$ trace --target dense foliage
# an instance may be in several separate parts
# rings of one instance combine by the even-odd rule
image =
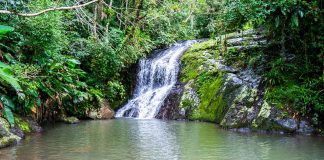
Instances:
[[[201,38],[214,38],[224,34],[253,27],[265,29],[268,34],[269,46],[261,52],[267,59],[266,70],[263,74],[266,78],[267,93],[266,98],[270,101],[287,110],[292,111],[298,116],[303,116],[313,119],[314,124],[322,124],[324,119],[323,90],[323,2],[319,0],[310,1],[298,0],[267,0],[263,1],[253,0],[101,0],[95,3],[78,9],[63,11],[53,11],[31,17],[18,16],[14,14],[1,14],[0,19],[1,24],[0,29],[0,95],[1,101],[0,106],[7,118],[12,120],[12,111],[27,114],[34,113],[39,120],[48,119],[56,114],[65,113],[82,116],[87,109],[97,106],[98,100],[105,98],[109,100],[114,110],[126,100],[132,89],[133,75],[136,71],[135,63],[154,49],[163,47],[178,40]],[[88,1],[26,0],[9,0],[0,2],[0,9],[23,13],[33,13],[48,8],[60,6],[69,6],[81,4]]]
[[[117,108],[126,100],[133,86],[133,79],[138,59],[144,56],[154,49],[168,45],[178,40],[193,39],[204,29],[197,28],[195,16],[203,12],[202,7],[206,7],[205,3],[193,1],[181,1],[139,0],[114,1],[106,0],[73,10],[48,12],[36,16],[26,17],[13,14],[2,14],[0,18],[1,26],[0,31],[1,38],[0,54],[1,106],[8,120],[13,123],[12,110],[21,114],[33,114],[39,121],[48,120],[61,114],[68,114],[82,117],[88,108],[95,108],[99,100],[104,98],[109,100],[112,108]],[[51,7],[70,6],[82,4],[87,1],[72,1],[40,0],[34,1],[24,0],[16,1],[10,0],[0,2],[0,9],[22,13],[34,13]]]
[[[216,18],[215,26],[220,26],[218,33],[219,34],[245,29],[250,27],[263,28],[267,33],[269,43],[267,47],[256,55],[243,55],[243,59],[248,60],[248,57],[254,56],[254,58],[262,54],[266,59],[266,71],[262,73],[266,78],[267,93],[265,98],[290,114],[292,114],[296,117],[305,117],[310,119],[316,125],[322,125],[324,121],[323,117],[324,113],[323,72],[323,46],[323,37],[324,30],[323,13],[323,1],[285,0],[268,0],[264,1],[250,0],[227,0],[222,2],[223,7]]]

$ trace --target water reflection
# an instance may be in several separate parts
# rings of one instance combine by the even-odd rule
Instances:
[[[30,136],[17,146],[6,148],[0,150],[0,160],[39,160],[43,159],[56,160],[66,160],[75,159],[79,160],[94,159],[99,160],[103,159],[116,160],[180,160],[231,160],[236,159],[245,160],[263,159],[267,160],[288,159],[323,159],[324,155],[324,137],[290,136],[246,134],[241,134],[218,129],[215,125],[207,123],[166,121],[152,120],[124,119],[116,119],[118,120],[98,121],[92,121],[82,122],[76,125],[68,125],[62,124],[47,128],[46,132],[41,134]]]
[[[139,150],[138,157],[135,157],[135,159],[143,160],[152,159],[164,159],[166,160],[179,159],[178,154],[179,152],[175,134],[167,123],[162,121],[154,120],[140,120],[135,122],[133,130],[133,135],[132,136],[136,137],[136,145]]]

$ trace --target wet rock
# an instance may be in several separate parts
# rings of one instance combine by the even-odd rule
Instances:
[[[298,131],[297,129],[297,133],[309,135],[314,133],[315,129],[308,123],[310,122],[304,121],[300,121]]]
[[[290,118],[286,118],[288,119],[280,119],[276,121],[279,126],[283,128],[282,129],[287,131],[292,132],[296,131],[298,126],[297,120]]]
[[[123,117],[137,117],[139,113],[139,112],[138,108],[131,108],[127,110],[126,110],[123,115]],[[94,119],[96,119],[95,117]]]
[[[185,111],[181,109],[180,99],[183,91],[183,84],[177,83],[172,89],[170,93],[167,97],[160,109],[158,114],[157,114],[155,118],[162,119],[168,119],[172,120],[183,119],[185,118]]]
[[[229,130],[241,133],[249,133],[253,131],[249,128],[247,127],[243,128],[234,128]]]
[[[19,127],[15,126],[15,127],[10,128],[10,132],[14,134],[15,135],[16,135],[21,138],[24,138],[25,136],[24,131],[23,133],[23,129],[22,131]]]
[[[0,138],[0,148],[2,148],[12,145],[16,144],[17,142],[21,140],[21,138],[13,134],[9,135],[11,136],[7,136]]]
[[[27,118],[26,120],[29,124],[32,131],[32,132],[36,132],[36,133],[44,131],[43,130],[43,128],[35,121],[30,118]]]

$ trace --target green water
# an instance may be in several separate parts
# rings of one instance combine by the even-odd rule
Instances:
[[[303,159],[307,160],[324,159],[324,137],[296,136],[269,135],[247,134],[243,134],[227,131],[217,128],[214,124],[193,122],[125,119],[115,119],[117,120],[97,121],[84,121],[76,125],[59,124],[52,127],[48,127],[44,133],[29,136],[18,145],[0,150],[0,160],[11,160],[9,159],[34,160],[46,159],[55,160],[98,160],[102,159],[113,160],[175,160],[179,159],[188,160],[251,160],[256,159],[291,160],[299,160]]]

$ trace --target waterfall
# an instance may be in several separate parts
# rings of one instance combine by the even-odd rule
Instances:
[[[186,41],[181,43],[177,43],[173,45],[167,49],[157,53],[154,57],[140,60],[139,67],[139,71],[137,75],[137,82],[134,93],[133,98],[129,100],[127,104],[117,111],[116,117],[123,117],[150,118],[154,118],[158,112],[165,99],[168,95],[173,87],[176,83],[179,70],[179,60],[181,56],[190,46],[197,41],[191,40],[193,41]]]

